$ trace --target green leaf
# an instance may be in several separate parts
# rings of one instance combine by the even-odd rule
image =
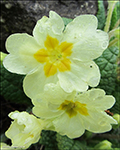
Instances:
[[[57,133],[56,135],[56,139],[58,143],[58,149],[61,150],[87,150],[87,147],[85,142],[82,143],[82,142],[68,138],[67,136],[61,136],[61,135]]]
[[[96,64],[98,65],[100,70],[101,76],[100,85],[99,83],[98,87],[103,89],[105,90],[107,94],[112,94],[112,93],[115,89],[116,84],[116,80],[117,76],[116,71],[117,63],[116,65],[117,56],[119,52],[118,47],[113,46],[111,47],[106,49],[100,57],[95,60]]]
[[[62,17],[63,21],[65,26],[73,20],[73,19]]]
[[[114,10],[113,11],[111,21],[110,30],[112,30],[118,20],[119,18],[120,20],[120,3],[118,2],[115,6]]]
[[[0,71],[1,69],[0,74],[1,78],[0,93],[6,100],[14,103],[30,104],[31,104],[31,102],[29,98],[24,94],[22,86],[24,77],[25,76],[11,73],[5,69],[3,65],[0,65]]]
[[[52,131],[48,131],[44,130],[42,131],[42,135],[40,139],[40,144],[41,144],[45,146],[45,150],[58,150],[57,145],[56,136],[56,132]]]
[[[104,150],[111,150],[112,149],[111,145],[112,147],[112,143],[110,141],[106,140],[105,140],[103,141],[102,141],[99,143],[94,147],[95,149]]]
[[[98,21],[98,29],[103,29],[105,24],[106,18],[105,14],[105,10],[103,2],[103,0],[98,0],[98,11],[96,17],[97,15]]]
[[[120,114],[120,87],[119,82],[117,85],[116,83],[115,89],[112,94],[115,98],[116,100],[116,101],[115,105],[111,108],[111,112],[115,113]]]
[[[74,144],[74,140],[69,138],[66,136],[62,136],[59,134],[56,135],[57,138],[56,139],[58,143],[58,149],[61,150],[70,150]]]
[[[115,7],[117,8],[117,20],[120,19],[120,2],[118,2]]]

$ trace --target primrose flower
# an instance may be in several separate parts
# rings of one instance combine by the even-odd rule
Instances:
[[[64,30],[64,23],[62,19],[58,14],[53,11],[50,11],[49,17],[43,16],[37,23],[33,31],[33,36],[24,33],[22,34],[19,33],[10,35],[6,42],[6,50],[10,53],[5,59],[3,63],[6,69],[12,72],[20,74],[27,74],[24,80],[23,86],[25,92],[29,97],[33,97],[38,93],[44,90],[45,86],[50,83],[54,83],[55,84],[59,81],[61,87],[67,92],[71,92],[75,89],[82,92],[87,90],[88,86],[94,87],[98,85],[100,78],[100,74],[98,66],[92,61],[101,55],[103,51],[107,48],[109,39],[107,33],[101,30],[97,30],[97,26],[98,22],[96,17],[93,15],[82,15],[75,18],[72,22],[67,25]]]
[[[72,93],[67,93],[61,89],[60,91],[60,87],[54,86],[54,87],[47,90],[47,89],[42,93],[32,100],[33,104],[34,104],[33,111],[35,115],[44,119],[51,119],[56,131],[62,135],[66,135],[70,138],[76,138],[80,136],[87,130],[91,132],[98,133],[102,133],[111,130],[112,127],[111,124],[117,124],[117,121],[110,116],[106,114],[105,110],[111,108],[115,102],[115,101],[114,97],[109,95],[105,95],[105,92],[101,89],[92,89],[88,91],[81,93],[77,94],[74,90]]]
[[[38,119],[34,116],[29,114],[26,112],[22,112],[14,111],[9,114],[9,117],[14,120],[7,131],[5,133],[6,136],[12,140],[12,146],[15,147],[22,147],[20,148],[24,149],[28,148],[31,144],[38,142],[38,141],[40,137],[41,130],[43,129],[43,124],[42,120]]]

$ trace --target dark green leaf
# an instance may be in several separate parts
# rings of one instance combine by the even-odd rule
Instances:
[[[116,100],[116,101],[115,105],[111,108],[111,112],[120,114],[120,84],[118,84],[120,83],[116,84],[115,89],[112,94],[115,98]]]
[[[103,89],[105,90],[107,94],[113,94],[111,93],[115,90],[116,80],[117,76],[116,71],[117,64],[116,63],[118,52],[119,52],[118,47],[116,47],[112,46],[112,47],[106,49],[100,57],[95,60],[96,63],[99,67],[101,74],[101,78],[100,83],[98,87]]]
[[[46,150],[58,150],[57,145],[56,136],[56,132],[52,131],[47,131],[43,130],[42,133],[42,135],[40,139],[40,144],[44,145],[45,149]]]
[[[58,143],[58,149],[61,150],[87,150],[87,147],[85,142],[81,142],[73,139],[71,139],[66,136],[61,136],[61,135],[57,133],[56,135],[56,139]]]
[[[105,24],[106,18],[105,14],[105,10],[103,2],[103,0],[98,0],[98,11],[96,17],[97,15],[98,21],[98,29],[103,29]]]
[[[24,77],[25,76],[11,73],[4,68],[3,65],[0,65],[0,71],[1,69],[0,73],[1,79],[0,77],[1,81],[0,88],[0,93],[6,100],[11,102],[16,103],[31,104],[31,102],[29,98],[24,94],[22,86]]]

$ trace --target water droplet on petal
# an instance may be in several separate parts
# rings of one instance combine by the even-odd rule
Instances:
[[[79,36],[81,37],[82,35],[80,32]]]
[[[50,30],[50,27],[46,28],[49,30]]]
[[[104,126],[106,123],[106,121],[103,121],[103,120],[98,123],[102,126]]]
[[[44,32],[44,28],[40,26],[39,29],[39,30],[42,34]]]
[[[90,42],[89,46],[93,45],[91,44]]]
[[[106,49],[108,45],[108,41],[107,43],[106,41],[102,43],[102,48],[105,49]]]

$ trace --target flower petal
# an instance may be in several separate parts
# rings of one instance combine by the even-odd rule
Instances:
[[[60,87],[59,82],[56,84],[54,84],[50,83],[52,84],[47,84],[45,87],[43,94],[41,92],[39,96],[38,94],[37,97],[38,99],[42,97],[43,100],[46,101],[47,101],[54,104],[59,104],[59,105],[63,102],[65,101],[63,100],[71,100],[74,96],[76,92],[68,93],[67,93]]]
[[[58,67],[59,71],[62,72],[67,71],[71,69],[71,65],[70,67],[71,63],[71,61],[67,58],[65,58],[59,62]]]
[[[64,73],[59,72],[58,75],[59,80],[60,84],[60,85],[65,91],[70,93],[71,92],[74,90],[76,90],[82,92],[87,90],[88,86],[88,85],[93,86],[97,86],[97,83],[98,85],[100,79],[100,75],[99,70],[96,64],[93,62],[81,63],[83,62],[73,61],[75,62],[71,62],[71,69],[70,71],[62,72]]]
[[[25,74],[34,69],[35,69],[38,64],[39,64],[34,57],[34,53],[38,51],[41,47],[37,43],[33,37],[27,34],[13,34],[7,38],[6,45],[7,51],[11,53],[4,59],[3,63],[6,69],[12,72],[20,74]]]
[[[54,66],[54,63],[47,62],[44,66],[44,70],[46,77],[48,77],[56,74],[57,72],[57,68],[55,64]]]
[[[41,17],[43,18],[39,20],[38,21],[33,31],[33,35],[39,44],[41,44],[41,45],[44,49],[44,42],[46,39],[47,35],[49,35],[53,37],[56,37],[61,39],[60,35],[62,35],[62,32],[64,28],[64,24],[62,19],[58,14],[53,11],[50,11],[49,16],[49,18],[45,16]]]
[[[76,89],[78,91],[86,91],[88,87],[88,85],[83,81],[78,76],[73,73],[69,71],[70,72],[66,71],[68,72],[64,72],[64,75],[63,73],[59,73],[58,75],[59,81],[61,88],[62,88],[67,92],[69,93]]]
[[[76,60],[72,61],[76,64],[77,67],[77,65],[80,66],[79,69],[81,73],[81,76],[78,77],[80,77],[84,80],[82,81],[85,81],[88,85],[92,87],[96,87],[99,83],[100,79],[100,72],[99,68],[95,63],[94,61],[87,62],[83,63],[85,62],[75,61]],[[77,74],[78,70],[76,67],[76,70],[75,68]]]
[[[24,91],[28,97],[32,98],[36,97],[34,96],[44,91],[45,85],[49,84],[50,83],[56,84],[58,80],[56,75],[50,76],[51,77],[46,77],[44,71],[43,72],[44,68],[43,67],[45,66],[40,66],[35,72],[31,72],[29,75],[28,73],[24,79],[23,84]]]
[[[68,115],[64,113],[64,114],[54,120],[53,123],[55,127],[55,130],[62,135],[66,135],[70,138],[76,138],[80,136],[84,133],[85,129],[83,125],[82,120],[80,118],[76,117],[69,118],[69,117]]]
[[[54,109],[53,111],[48,108],[48,107],[44,105],[45,106],[40,105],[38,106],[33,107],[32,111],[33,111],[34,114],[38,117],[40,117],[44,119],[49,119],[62,115],[60,114],[64,112],[57,110],[55,111]]]
[[[41,63],[45,63],[48,59],[48,53],[45,49],[41,49],[35,53],[34,56],[34,57],[37,61]]]
[[[88,33],[88,34],[86,37],[85,35],[81,38],[80,39],[78,42],[74,44],[72,51],[73,51],[71,55],[72,58],[78,60],[83,61],[87,61],[92,60],[100,56],[107,47],[109,42],[108,34],[107,33],[103,31],[97,30],[92,33]]]
[[[81,117],[84,121],[84,124],[85,128],[91,132],[97,133],[101,133],[106,132],[110,130],[111,130],[112,126],[109,124],[115,124],[117,123],[116,120],[111,117],[104,112],[98,112],[95,110],[96,111],[92,110],[89,110],[89,114],[90,114],[89,116],[85,116],[81,115]]]
[[[95,107],[98,109],[105,110],[109,109],[113,106],[115,102],[115,98],[114,97],[110,95],[111,96],[107,95],[104,97],[100,97],[96,98],[93,102]],[[92,106],[92,103],[91,104]]]
[[[85,36],[89,35],[89,33],[91,33],[97,29],[97,25],[98,23],[97,18],[93,15],[81,15],[77,17],[71,22],[67,25],[65,30],[64,33],[64,40],[66,40],[68,42],[77,43],[75,42],[79,41]]]
[[[110,108],[114,105],[115,101],[115,98],[113,96],[109,95],[105,95],[105,91],[101,89],[90,89],[92,90],[88,90],[88,91],[83,93],[76,96],[74,100],[76,101],[80,101],[79,102],[87,104],[89,108],[90,107],[91,109],[95,109],[94,108],[101,110],[100,111],[106,110]]]

